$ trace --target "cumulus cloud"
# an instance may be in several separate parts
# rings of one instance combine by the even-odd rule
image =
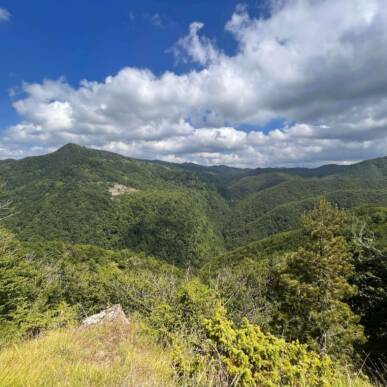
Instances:
[[[189,60],[197,62],[203,66],[207,65],[220,59],[220,54],[211,40],[204,36],[200,36],[199,33],[203,28],[204,24],[200,22],[193,22],[190,26],[188,35],[178,40],[178,41],[172,49],[172,51],[178,61],[181,60],[185,62]]]
[[[269,18],[252,18],[244,7],[239,6],[224,28],[236,40],[238,49],[234,55],[227,55],[210,39],[205,36],[202,22],[192,22],[187,36],[178,40],[172,51],[180,59],[194,64],[192,70],[183,74],[168,72],[156,77],[150,70],[128,67],[100,82],[82,81],[76,89],[62,80],[23,85],[25,96],[13,104],[22,119],[20,123],[7,129],[2,139],[0,152],[3,156],[38,153],[71,141],[132,156],[173,161],[191,161],[206,164],[226,164],[239,166],[316,165],[327,162],[349,162],[385,154],[387,147],[387,0],[287,0],[271,2]],[[264,129],[267,124],[279,118],[284,122],[283,126],[268,131]]]
[[[9,11],[5,9],[0,7],[0,23],[8,21],[10,19],[11,15]]]

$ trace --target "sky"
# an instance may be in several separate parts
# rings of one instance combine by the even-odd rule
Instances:
[[[240,167],[313,166],[330,163],[346,164],[365,159],[387,155],[387,0],[251,0],[242,2],[227,0],[107,0],[54,2],[50,0],[0,0],[0,158],[17,158],[48,153],[69,142],[119,153],[130,157],[212,165],[221,164]]]

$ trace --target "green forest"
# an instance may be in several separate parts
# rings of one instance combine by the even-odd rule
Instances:
[[[0,386],[104,386],[141,385],[180,386],[385,386],[387,378],[387,157],[347,166],[328,165],[313,169],[296,168],[241,169],[222,166],[209,167],[132,159],[115,154],[69,144],[50,154],[18,160],[0,160],[0,192],[1,214],[0,241]],[[84,318],[117,304],[121,305],[130,322],[129,331],[105,327],[80,333],[79,325]],[[101,362],[97,355],[103,351],[112,355]]]

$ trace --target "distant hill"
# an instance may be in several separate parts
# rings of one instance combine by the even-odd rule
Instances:
[[[0,160],[0,180],[2,184],[2,199],[12,199],[11,215],[4,223],[23,240],[59,240],[76,243],[88,243],[111,249],[128,248],[154,255],[178,265],[198,265],[210,257],[230,248],[234,248],[295,227],[301,213],[312,206],[321,195],[325,195],[333,202],[343,207],[387,206],[387,158],[375,159],[348,166],[328,165],[313,169],[297,168],[240,169],[223,166],[206,167],[193,164],[180,164],[132,159],[108,152],[85,148],[70,143],[51,154],[19,160]]]

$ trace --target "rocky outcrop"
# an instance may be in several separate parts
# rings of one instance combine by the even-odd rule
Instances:
[[[129,322],[121,306],[122,305],[113,305],[111,308],[104,310],[97,314],[90,316],[86,318],[82,321],[82,327],[92,326],[99,324],[117,322],[128,326]]]
[[[112,196],[113,197],[122,195],[128,193],[133,193],[138,191],[138,190],[132,187],[127,186],[120,184],[114,184],[110,189],[109,187],[109,191]]]

